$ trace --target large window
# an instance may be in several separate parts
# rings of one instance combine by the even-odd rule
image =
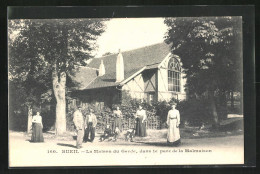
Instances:
[[[179,63],[175,58],[171,58],[169,61],[168,66],[168,91],[179,92],[180,92],[180,74],[181,72]]]

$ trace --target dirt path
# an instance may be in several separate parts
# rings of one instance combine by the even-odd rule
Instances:
[[[29,143],[29,137],[20,132],[11,132],[9,136],[9,156],[10,166],[81,166],[104,165],[155,165],[166,164],[170,165],[189,164],[223,164],[227,163],[232,164],[239,164],[243,163],[244,154],[243,139],[242,135],[231,136],[211,138],[193,139],[182,139],[182,145],[179,147],[170,147],[166,146],[165,139],[161,138],[154,139],[148,138],[136,138],[134,143],[126,142],[122,139],[120,139],[116,142],[98,142],[98,138],[92,143],[87,143],[83,144],[83,148],[79,150],[75,149],[75,140],[66,140],[51,138],[46,138],[44,143]]]

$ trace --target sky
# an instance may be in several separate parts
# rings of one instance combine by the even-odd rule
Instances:
[[[98,51],[95,57],[101,57],[105,53],[109,52],[113,53],[117,53],[120,48],[122,52],[124,51],[131,50],[137,48],[163,42],[165,34],[167,30],[166,24],[165,26],[163,18],[118,18],[116,19],[112,19],[106,23],[106,31],[98,38],[97,43],[99,47]]]

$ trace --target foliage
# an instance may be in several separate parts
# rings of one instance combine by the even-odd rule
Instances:
[[[9,79],[14,80],[19,79],[20,81],[24,81],[28,80],[30,82],[33,80],[42,84],[50,89],[51,83],[51,75],[52,67],[51,65],[55,63],[59,72],[63,71],[67,72],[75,69],[75,65],[86,65],[85,61],[93,57],[93,52],[97,48],[95,40],[104,32],[104,23],[105,19],[30,19],[24,20],[8,20],[9,28],[8,26],[9,38]],[[32,84],[30,87],[34,87]]]
[[[193,99],[181,101],[178,106],[178,109],[180,112],[182,123],[183,124],[185,123],[191,126],[201,126],[203,122],[205,124],[207,123],[211,123],[212,121],[212,117],[210,117],[210,108],[209,103],[207,99],[201,99],[191,98]]]
[[[20,101],[22,105],[28,101],[34,104],[36,103],[40,103],[42,99],[47,102],[51,101],[53,97],[53,90],[59,86],[51,82],[57,77],[57,82],[61,82],[63,80],[64,74],[68,73],[77,68],[78,65],[86,65],[86,61],[94,56],[93,51],[97,50],[96,40],[105,30],[104,22],[107,19],[23,19],[21,20],[8,20],[9,44],[9,80],[15,83],[15,90],[20,88],[23,93],[24,98]],[[55,95],[56,100],[58,100],[57,96],[62,96],[60,95]],[[59,83],[60,86],[65,86]]]
[[[17,25],[20,24],[19,33],[15,38],[10,48],[10,60],[11,67],[14,67],[17,73],[18,71],[27,73],[30,70],[34,70],[38,74],[43,71],[56,61],[59,71],[68,71],[74,68],[75,65],[86,65],[85,61],[93,56],[93,52],[97,47],[95,42],[98,36],[100,36],[104,31],[104,26],[103,22],[106,19],[39,19],[31,20],[23,20],[15,21]],[[9,22],[11,28],[14,21],[10,21]],[[22,63],[27,62],[27,65]]]
[[[128,92],[124,91],[122,91],[122,103],[120,104],[116,104],[112,105],[112,108],[110,108],[105,106],[102,108],[98,107],[97,108],[95,103],[90,103],[87,105],[83,105],[82,113],[86,116],[89,112],[89,108],[90,108],[94,109],[94,113],[97,117],[98,121],[97,129],[103,129],[106,124],[112,124],[114,118],[113,115],[113,110],[115,110],[117,106],[119,107],[123,115],[123,123],[129,126],[134,126],[134,120],[135,120],[134,116],[137,110],[139,105],[141,104],[144,110],[145,109],[146,110],[147,118],[150,122],[155,122],[159,120],[162,125],[158,125],[158,127],[163,128],[165,128],[165,124],[167,117],[168,112],[170,109],[170,105],[173,101],[176,103],[180,103],[174,99],[170,100],[172,101],[166,102],[167,101],[158,102],[150,104],[145,101],[135,99],[131,98],[131,97]],[[74,128],[72,122],[73,113],[75,109],[70,107],[71,109],[67,114],[67,125],[70,126],[69,130],[73,130]],[[128,124],[131,123],[130,125]]]
[[[102,57],[104,56],[108,56],[116,53],[107,52],[103,54]]]
[[[186,75],[187,81],[186,85],[190,95],[198,98],[208,95],[211,111],[208,113],[214,117],[213,127],[219,127],[219,115],[225,115],[227,105],[225,93],[232,91],[242,92],[242,19],[239,17],[194,17],[192,18],[166,18],[165,23],[168,27],[168,32],[166,33],[165,40],[168,44],[171,44],[172,53],[180,56],[183,65],[183,71]],[[220,98],[222,101],[220,107],[215,104]],[[217,110],[225,111],[218,114]]]
[[[167,43],[171,44],[172,52],[180,56],[183,64],[184,71],[187,76],[187,84],[190,93],[194,93],[201,94],[210,89],[214,90],[218,89],[227,91],[232,90],[237,91],[241,91],[242,87],[242,26],[240,17],[195,17],[193,18],[166,18],[165,23],[168,27],[168,31],[165,38]]]

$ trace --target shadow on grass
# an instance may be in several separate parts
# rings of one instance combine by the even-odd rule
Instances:
[[[76,146],[69,144],[61,143],[57,143],[57,145],[62,146],[69,147],[76,148]]]
[[[237,120],[231,123],[225,125],[221,125],[219,129],[221,131],[228,131],[232,132],[240,129],[243,130],[243,120],[241,119],[242,120]]]
[[[52,135],[56,135],[55,132],[45,131],[43,131],[43,133]]]
[[[139,143],[139,145],[144,145],[162,147],[181,147],[187,145],[186,143],[181,142],[181,144],[179,145],[170,145],[166,143],[168,142],[136,142],[134,143]]]
[[[166,143],[168,142],[137,142],[140,143],[145,144],[146,145],[155,146],[168,147],[166,146],[171,147]]]
[[[25,141],[27,141],[31,143],[44,143],[44,141],[40,142],[35,142],[30,139],[26,139]]]

